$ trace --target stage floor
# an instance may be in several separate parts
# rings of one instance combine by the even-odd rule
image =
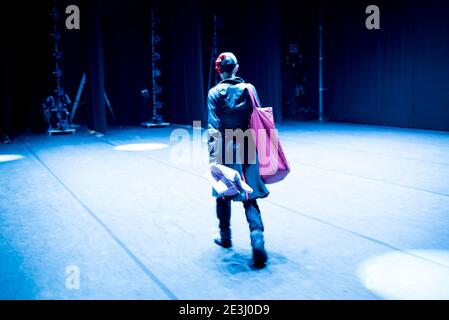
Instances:
[[[98,137],[81,130],[71,136],[22,135],[11,145],[0,145],[0,226],[0,298],[5,299],[381,299],[426,298],[449,299],[449,133],[384,127],[327,123],[289,123],[279,127],[281,140],[293,171],[285,182],[270,186],[270,198],[259,201],[266,230],[266,246],[270,256],[269,264],[262,270],[252,270],[248,227],[241,204],[233,203],[234,250],[223,250],[212,243],[217,231],[214,203],[205,173],[207,168],[204,163],[174,163],[176,143],[169,139],[174,127],[157,129],[131,128],[111,129],[107,136]],[[6,155],[24,157],[8,162]],[[126,151],[134,147],[155,150]],[[79,286],[73,280],[79,270]]]

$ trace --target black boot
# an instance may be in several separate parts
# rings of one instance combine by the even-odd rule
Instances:
[[[254,265],[259,268],[263,268],[265,265],[268,259],[264,244],[264,240],[263,231],[259,230],[255,230],[251,232],[251,242],[253,253],[253,255]]]
[[[232,247],[231,232],[231,230],[226,230],[228,231],[220,231],[220,238],[214,240],[215,243],[220,246],[227,249]]]

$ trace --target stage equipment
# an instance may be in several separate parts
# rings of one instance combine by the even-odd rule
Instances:
[[[160,62],[161,62],[160,47],[161,38],[159,34],[159,26],[160,20],[156,9],[153,7],[151,11],[151,21],[152,59],[152,98],[152,118],[150,121],[142,123],[141,125],[146,128],[165,127],[169,126],[169,123],[163,121],[161,111],[163,104],[161,101],[162,87],[160,83],[161,79],[161,75]],[[150,96],[148,89],[143,89],[141,93],[143,98],[145,110],[147,107]]]
[[[220,30],[222,26],[222,20],[215,13],[213,16],[213,27],[212,40],[210,60],[208,79],[208,90],[215,86],[220,80],[220,77],[218,73],[215,69],[215,62],[218,56],[218,52],[219,42],[221,45],[222,39],[219,39]],[[207,108],[204,108],[203,120],[208,118],[208,112]]]
[[[2,143],[5,144],[12,144],[12,140],[10,139],[8,135],[4,134],[2,137]]]
[[[303,48],[301,44],[303,42],[301,36],[295,36],[295,41],[289,44],[285,59],[284,77],[286,101],[287,108],[286,116],[297,118],[298,117],[302,117],[307,118],[307,114],[311,112],[311,108],[305,105],[306,86],[307,80],[305,73],[304,62],[304,57],[302,52]]]
[[[323,87],[323,64],[324,60],[323,53],[323,27],[321,24],[319,27],[319,121],[323,121],[324,117],[323,112],[324,107],[322,106],[324,105],[323,92],[325,90]]]
[[[323,38],[323,34],[324,30],[323,23],[323,16],[322,7],[320,4],[319,23],[319,121],[322,122],[325,120],[324,117],[324,91],[327,91],[328,89],[324,87],[324,61]]]
[[[213,30],[212,43],[211,54],[209,71],[208,84],[208,89],[210,89],[218,83],[218,73],[213,71],[215,71],[215,60],[217,59],[218,55],[218,26],[217,15],[214,15],[213,20]]]
[[[85,71],[82,75],[80,83],[75,99],[70,117],[70,121],[73,122],[75,116],[78,109],[84,102],[80,102],[84,88],[86,84],[87,78]],[[104,97],[106,105],[108,108],[114,121],[116,121],[115,115],[113,110],[109,99],[105,91],[104,93]]]
[[[42,105],[45,119],[48,125],[48,134],[52,135],[57,134],[71,134],[75,133],[75,129],[71,128],[68,109],[71,103],[71,100],[62,87],[62,77],[63,73],[61,68],[63,55],[61,49],[61,34],[59,26],[60,22],[60,15],[57,8],[56,0],[54,0],[51,15],[53,19],[53,29],[51,35],[54,41],[54,50],[53,55],[55,59],[55,69],[53,73],[55,77],[55,81],[56,87],[54,91],[54,95],[47,97],[45,101]]]

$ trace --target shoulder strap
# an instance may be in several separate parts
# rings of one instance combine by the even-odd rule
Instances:
[[[248,92],[250,96],[251,102],[254,110],[256,108],[260,108],[260,107],[256,94],[254,86],[251,84],[247,83],[246,85]]]

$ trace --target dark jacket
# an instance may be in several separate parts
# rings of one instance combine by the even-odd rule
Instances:
[[[257,100],[258,98],[254,86],[237,77],[237,78],[223,80],[208,92],[208,137],[209,159],[209,164],[222,164],[239,172],[244,180],[253,188],[254,192],[250,194],[246,194],[234,197],[233,200],[240,201],[266,197],[269,193],[260,176],[256,151],[252,139],[249,135],[240,141],[233,139],[226,139],[226,129],[240,129],[244,131],[249,128],[251,114],[253,110],[249,90],[254,90]],[[228,154],[235,161],[229,162]],[[220,196],[214,191],[213,196]]]

